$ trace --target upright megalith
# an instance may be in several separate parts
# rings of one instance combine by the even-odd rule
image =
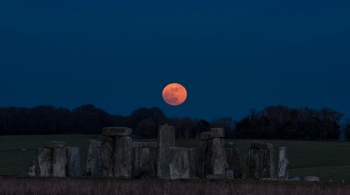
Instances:
[[[66,151],[65,147],[56,147],[58,148],[54,148],[53,153],[53,163],[52,176],[55,177],[66,177],[66,173],[67,157]]]
[[[170,179],[189,179],[190,177],[190,161],[187,148],[179,147],[170,147],[169,150],[169,163],[170,175]]]
[[[233,171],[235,180],[236,179],[241,179],[242,177],[241,157],[241,154],[238,148],[234,146],[233,142],[225,142],[225,148],[228,148],[227,155],[227,162],[229,167],[228,169]]]
[[[38,148],[35,157],[35,172],[37,177],[48,177],[52,176],[52,172],[53,154],[53,149],[51,148]]]
[[[265,178],[275,178],[275,164],[273,158],[274,151],[273,146],[271,143],[264,143],[266,144],[262,144],[262,148],[266,150],[263,151],[262,169],[263,169],[262,177]]]
[[[252,143],[250,148],[248,150],[248,154],[247,165],[248,167],[247,176],[245,177],[249,178],[260,179],[262,174],[261,165],[261,158],[260,153],[261,143],[259,142],[254,142],[256,143]]]
[[[114,157],[114,175],[116,178],[129,179],[132,177],[132,163],[133,157],[132,138],[129,136],[117,136],[116,138],[116,142],[113,155]]]
[[[175,147],[175,128],[174,126],[170,126],[169,127],[167,123],[164,125],[160,125],[159,129],[158,130],[158,135],[157,156],[157,177],[161,179],[170,179],[169,155],[170,147]]]
[[[279,150],[279,156],[278,173],[278,178],[285,179],[287,180],[289,176],[288,172],[289,162],[287,152],[287,147],[280,147]]]
[[[189,161],[190,171],[190,178],[198,178],[197,174],[197,170],[198,164],[197,162],[199,153],[199,148],[187,148]]]
[[[222,138],[213,137],[212,154],[212,166],[213,170],[211,171],[214,175],[221,174],[226,174],[226,170],[228,169],[228,165],[226,159],[226,152],[224,148],[224,139]]]
[[[80,177],[81,175],[81,163],[80,152],[78,147],[66,147],[67,160],[66,173],[67,176],[76,177]]]
[[[115,143],[116,142],[115,137],[105,136],[104,137],[101,142],[101,158],[103,166],[103,177],[114,177],[114,171],[113,169],[114,165],[114,161],[113,154]]]
[[[156,148],[157,146],[157,142],[133,142],[132,144],[134,152],[134,158],[133,165],[134,165],[133,169],[134,177],[136,178],[140,178],[153,177],[154,173],[152,162],[150,160],[150,148]]]
[[[89,140],[88,145],[87,151],[86,153],[86,157],[85,172],[87,176],[103,176],[102,166],[101,151],[101,142],[99,142],[95,140]]]
[[[205,168],[207,161],[208,145],[208,141],[210,138],[210,133],[206,132],[201,132],[199,138],[200,136],[200,145],[198,151],[197,166],[196,175],[201,178],[205,178],[206,176],[206,166]]]
[[[133,142],[134,152],[134,169],[133,167],[134,176],[135,178],[142,177],[149,177],[153,175],[151,162],[150,159],[150,151],[148,147],[142,147],[145,146],[151,146],[147,144],[143,145],[144,144],[136,144],[139,143],[144,143],[142,142]]]
[[[27,175],[30,176],[36,176],[35,169],[35,155],[32,159],[32,161],[31,161],[27,171]]]

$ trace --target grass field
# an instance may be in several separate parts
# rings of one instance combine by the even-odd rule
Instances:
[[[278,148],[283,146],[288,148],[288,156],[290,163],[289,176],[318,176],[321,181],[328,182],[331,180],[335,183],[341,183],[343,179],[346,183],[350,183],[350,142],[305,141],[292,141],[270,140],[237,140],[225,139],[225,142],[232,141],[241,152],[242,157],[243,173],[246,174],[247,155],[250,144],[254,142],[272,143],[275,151],[274,156],[276,167],[278,166]],[[97,135],[34,135],[32,136],[0,136],[0,175],[18,175],[25,174],[32,158],[35,154],[37,148],[44,147],[44,142],[49,141],[63,141],[67,142],[69,146],[79,147],[82,161],[82,173],[84,173],[85,167],[85,155],[87,148],[88,140],[94,139],[100,141],[102,140],[103,136]],[[200,141],[196,139],[176,139],[176,147],[197,147]],[[156,150],[151,148],[151,160],[156,160]],[[156,141],[156,139],[135,139],[132,141]],[[28,149],[23,151],[20,149]]]

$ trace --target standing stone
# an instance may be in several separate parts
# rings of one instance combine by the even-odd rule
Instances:
[[[101,142],[99,142],[95,140],[89,140],[89,142],[86,155],[86,175],[89,176],[103,176],[102,167],[102,161],[100,153],[101,147]]]
[[[190,178],[190,162],[187,148],[171,147],[170,146],[169,155],[169,159],[170,175],[170,179],[186,179]]]
[[[52,141],[48,141],[50,142],[45,142],[45,148],[63,148],[67,147],[67,143],[66,142]]]
[[[152,175],[152,169],[150,159],[150,155],[149,148],[134,148],[134,170],[133,168],[134,175],[135,177],[142,176],[147,176]]]
[[[76,177],[80,177],[81,175],[81,162],[79,148],[77,147],[66,147],[67,161],[66,172],[67,176]]]
[[[132,138],[129,136],[117,136],[114,151],[113,157],[114,159],[114,176],[117,178],[126,179],[130,179],[132,176],[132,166],[133,157]]]
[[[234,178],[239,179],[243,178],[242,177],[241,157],[241,155],[239,149],[236,147],[230,147],[227,154],[227,162],[229,166],[228,170],[233,170],[234,174]]]
[[[213,141],[211,138],[210,140],[208,140],[207,144],[207,148],[206,163],[206,167],[205,171],[206,171],[205,175],[213,175],[213,162],[212,157],[213,159],[212,155]]]
[[[204,132],[200,134],[200,145],[198,151],[197,169],[197,173],[198,177],[203,178],[207,177],[206,176],[206,171],[204,165],[204,163],[207,163],[207,159],[208,145],[208,141],[210,138],[210,134],[206,132]]]
[[[263,172],[262,177],[265,178],[275,178],[275,164],[273,159],[273,155],[274,151],[273,146],[271,143],[265,143],[267,144],[263,144],[263,148],[267,148],[264,150],[263,157]]]
[[[212,171],[214,175],[221,174],[223,174],[224,175],[228,166],[226,159],[226,152],[224,148],[224,139],[222,138],[213,138],[212,153],[212,161],[213,171]]]
[[[199,149],[197,148],[190,148],[186,149],[188,150],[188,155],[190,166],[190,178],[197,178],[197,169],[198,163],[197,165],[198,153]]]
[[[53,163],[52,168],[53,166],[52,172],[52,176],[55,177],[66,177],[66,171],[67,159],[66,148],[61,147],[57,147],[53,149]]]
[[[53,154],[53,149],[51,148],[38,148],[35,158],[35,168],[36,176],[39,177],[48,177],[52,176],[52,172]]]
[[[164,125],[160,125],[159,129],[158,130],[158,135],[157,156],[157,177],[161,179],[170,179],[169,157],[169,153],[170,147],[175,147],[175,128],[174,126],[170,126],[169,127],[167,123]]]
[[[288,169],[289,163],[287,153],[287,147],[280,147],[279,150],[279,156],[278,173],[278,178],[287,179],[288,179]]]
[[[32,159],[32,161],[30,163],[29,167],[27,171],[27,175],[30,176],[36,176],[35,169],[35,155]]]
[[[101,157],[103,168],[103,177],[114,177],[114,172],[113,168],[114,164],[113,151],[113,149],[115,145],[115,137],[105,136],[104,137],[101,142]]]
[[[132,133],[132,129],[127,127],[106,127],[102,129],[102,134],[105,136],[128,136]]]
[[[139,149],[140,165],[140,175],[148,175],[153,172],[152,171],[152,170],[150,158],[150,152],[149,148],[141,148]]]
[[[245,178],[252,178],[259,179],[260,177],[260,156],[259,149],[257,148],[250,147],[248,151],[248,157],[247,166],[248,166],[247,177]]]

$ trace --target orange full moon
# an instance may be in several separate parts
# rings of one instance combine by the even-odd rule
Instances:
[[[164,100],[167,104],[175,106],[178,105],[182,104],[186,99],[187,97],[187,92],[185,88],[181,85],[177,83],[172,83],[168,85],[163,89],[162,96]]]

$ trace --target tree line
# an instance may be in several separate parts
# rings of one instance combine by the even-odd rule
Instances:
[[[179,117],[168,118],[161,109],[155,107],[149,108],[140,108],[132,112],[130,116],[113,115],[106,112],[102,109],[98,108],[91,104],[87,104],[73,109],[72,111],[61,107],[57,108],[50,105],[41,105],[33,108],[15,107],[4,107],[0,108],[0,135],[35,135],[70,134],[101,134],[102,127],[128,127],[133,129],[133,136],[139,138],[156,138],[159,125],[167,124],[175,127],[176,138],[198,138],[201,132],[208,131],[212,128],[219,127],[225,128],[226,138],[237,139],[271,139],[294,140],[338,140],[342,132],[346,138],[350,138],[350,119],[346,119],[346,123],[341,125],[339,123],[344,114],[323,107],[321,110],[305,108],[291,109],[285,106],[281,105],[267,107],[263,110],[257,112],[255,108],[250,110],[250,114],[238,121],[234,120],[230,117],[223,117],[211,123],[202,119],[195,119],[193,120],[189,117],[177,118]]]

